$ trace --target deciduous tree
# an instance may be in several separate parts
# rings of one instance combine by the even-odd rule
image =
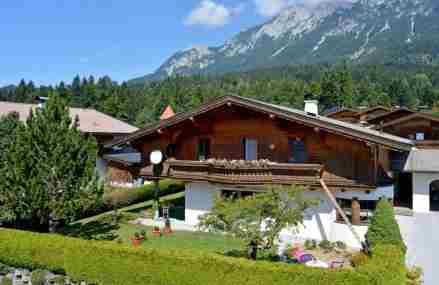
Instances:
[[[256,257],[258,248],[272,249],[282,229],[290,227],[298,227],[303,223],[304,215],[304,211],[311,207],[316,206],[317,202],[311,199],[305,198],[303,194],[305,188],[292,186],[293,187],[269,186],[265,192],[253,195],[248,197],[235,199],[234,197],[217,197],[211,212],[200,217],[200,228],[215,231],[221,231],[227,233],[245,241],[248,246],[250,258],[255,259]]]

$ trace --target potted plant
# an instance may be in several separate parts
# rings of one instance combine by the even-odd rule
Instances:
[[[165,222],[164,233],[165,235],[169,235],[172,234],[171,222],[169,218],[167,218]]]
[[[160,238],[161,234],[161,231],[159,227],[160,226],[154,226],[153,229],[152,234],[155,236],[159,236]]]
[[[133,235],[135,236],[131,238],[132,245],[135,247],[136,247],[140,246],[143,240],[144,240],[144,236],[143,238],[140,233],[137,232]]]

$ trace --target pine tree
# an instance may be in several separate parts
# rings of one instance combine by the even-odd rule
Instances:
[[[102,188],[99,184],[98,177],[95,169],[97,152],[97,144],[94,138],[83,135],[77,128],[78,120],[72,121],[65,101],[57,93],[52,93],[46,106],[30,114],[26,124],[18,128],[14,142],[7,148],[0,172],[0,176],[4,178],[0,182],[0,197],[4,197],[0,204],[0,219],[5,220],[17,227],[43,231],[49,231],[50,221],[68,222],[77,217],[85,210],[95,204],[102,193]]]

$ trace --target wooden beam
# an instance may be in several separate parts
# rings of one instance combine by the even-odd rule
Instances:
[[[341,207],[340,207],[332,193],[327,186],[323,178],[320,178],[320,183],[325,192],[332,203],[343,219],[344,221],[348,226],[352,233],[354,237],[359,243],[359,244],[363,244],[359,235],[358,234],[355,229],[350,222],[346,214]],[[364,244],[366,248],[367,251],[367,244]]]
[[[360,225],[361,223],[361,207],[358,198],[354,197],[351,202],[352,214],[352,224],[355,225]]]

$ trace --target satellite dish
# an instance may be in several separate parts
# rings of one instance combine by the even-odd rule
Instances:
[[[161,151],[159,150],[155,150],[150,153],[150,162],[155,165],[157,165],[161,163],[163,159],[163,155]]]

